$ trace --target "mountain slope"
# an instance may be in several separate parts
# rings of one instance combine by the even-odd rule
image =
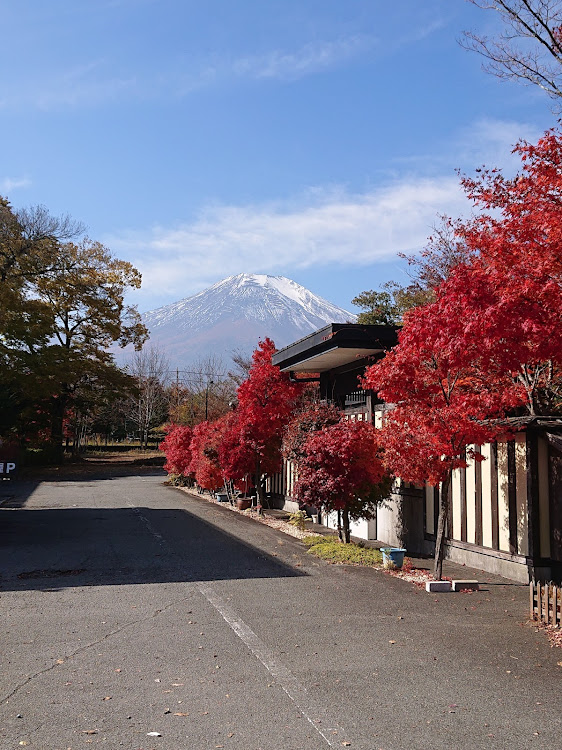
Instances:
[[[208,355],[217,355],[228,365],[233,351],[240,350],[249,353],[255,348],[259,340],[269,336],[281,348],[331,322],[343,322],[355,320],[355,316],[323,299],[286,277],[251,274],[241,274],[228,278],[193,296],[147,313],[142,318],[150,333],[150,341],[166,353],[172,367],[185,366]]]

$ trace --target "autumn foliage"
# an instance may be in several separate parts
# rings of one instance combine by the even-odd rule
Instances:
[[[303,446],[298,464],[298,480],[295,493],[301,503],[316,506],[327,512],[337,511],[342,513],[344,541],[350,542],[350,520],[372,517],[378,502],[388,495],[390,487],[388,477],[381,459],[381,450],[376,430],[370,423],[342,421],[311,432]]]
[[[562,203],[560,199],[562,188],[562,133],[554,130],[546,132],[536,145],[519,143],[514,150],[522,159],[522,171],[510,180],[496,170],[483,170],[476,179],[465,178],[462,184],[478,208],[487,212],[459,227],[459,233],[476,256],[470,276],[479,276],[481,286],[486,285],[488,301],[484,309],[478,307],[469,298],[466,339],[480,335],[483,353],[513,375],[516,383],[524,389],[526,396],[525,408],[529,414],[551,414],[560,407],[560,370],[562,362],[562,339],[559,334],[562,317]],[[456,278],[455,291],[461,287],[462,279]]]
[[[308,403],[294,413],[284,433],[282,448],[283,455],[286,459],[297,460],[303,455],[306,442],[311,433],[337,423],[341,420],[341,413],[335,405],[324,401]]]
[[[562,136],[551,130],[534,146],[521,143],[515,149],[522,159],[522,173],[510,180],[496,170],[484,170],[475,178],[462,180],[469,197],[482,212],[470,221],[455,223],[456,233],[467,249],[465,261],[456,266],[435,291],[435,301],[408,313],[397,347],[365,373],[364,383],[394,408],[388,412],[382,433],[387,463],[396,474],[407,481],[443,483],[436,546],[436,576],[440,577],[451,470],[466,465],[466,454],[480,460],[482,456],[471,446],[489,442],[506,429],[503,419],[512,413],[549,414],[560,408],[562,340],[559,334],[562,312],[561,278],[562,258]]]
[[[249,473],[256,476],[256,486],[260,500],[264,503],[263,477],[268,474],[278,472],[281,465],[281,448],[283,433],[291,417],[303,388],[301,384],[291,382],[288,375],[272,364],[272,356],[275,351],[275,345],[271,339],[265,338],[254,352],[248,378],[238,388],[238,404],[223,439],[220,450],[220,459],[228,477],[238,479]]]
[[[219,462],[219,449],[223,432],[223,418],[213,422],[203,421],[194,427],[192,440],[190,445],[191,459],[189,470],[193,474],[198,485],[204,489],[215,491],[223,485],[225,480],[222,468]]]
[[[164,468],[169,474],[187,477],[190,473],[189,468],[191,461],[191,450],[192,430],[190,427],[181,425],[171,425],[168,429],[165,439],[160,443],[159,448],[166,454],[166,461]]]

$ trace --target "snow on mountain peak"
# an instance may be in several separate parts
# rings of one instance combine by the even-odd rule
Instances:
[[[171,361],[183,363],[211,353],[228,360],[234,350],[252,351],[260,338],[271,337],[280,348],[332,322],[355,321],[355,315],[334,305],[292,280],[282,276],[243,273],[223,279],[204,291],[177,302],[146,313],[143,318],[151,334],[151,341],[167,352]]]

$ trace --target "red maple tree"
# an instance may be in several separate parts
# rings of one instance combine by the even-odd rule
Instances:
[[[475,178],[462,180],[468,195],[480,209],[491,210],[467,222],[454,224],[459,237],[467,246],[466,258],[435,291],[435,302],[409,312],[395,349],[365,373],[364,386],[375,390],[394,408],[387,413],[382,434],[385,446],[385,460],[397,476],[412,482],[442,483],[435,557],[435,577],[441,578],[451,471],[466,464],[466,457],[474,453],[472,447],[494,439],[505,430],[501,420],[515,410],[535,414],[551,412],[560,406],[562,357],[562,342],[559,332],[562,315],[562,135],[551,130],[534,146],[520,142],[515,150],[522,158],[522,173],[509,180],[497,170],[484,170]],[[473,458],[482,460],[477,450]]]
[[[265,505],[265,479],[267,475],[279,471],[281,464],[281,447],[284,430],[291,417],[303,386],[290,380],[288,375],[272,364],[272,355],[276,350],[272,339],[266,338],[253,353],[251,366],[248,377],[238,388],[238,404],[221,442],[219,450],[220,460],[228,477],[232,479],[239,479],[248,474],[254,475],[259,502]]]
[[[317,401],[310,403],[306,403],[294,413],[286,428],[283,439],[282,450],[284,458],[298,461],[303,454],[305,444],[311,433],[322,429],[330,425],[338,423],[342,417],[342,413],[334,404],[324,401]]]
[[[199,486],[204,489],[214,492],[224,484],[225,479],[223,470],[219,460],[219,447],[224,433],[224,418],[212,422],[206,421],[201,422],[193,428],[193,434],[190,446],[192,456],[189,468]]]
[[[467,466],[467,458],[481,459],[480,454],[471,447],[488,442],[506,429],[496,421],[490,421],[492,417],[499,418],[525,399],[521,389],[512,388],[513,381],[510,375],[490,366],[479,369],[479,352],[457,349],[458,339],[454,335],[457,327],[462,328],[461,309],[453,316],[453,309],[457,304],[462,306],[462,300],[454,297],[444,297],[431,304],[414,310],[410,313],[400,334],[398,345],[379,362],[367,369],[363,382],[364,387],[375,390],[382,399],[394,407],[387,411],[379,437],[385,449],[384,460],[389,469],[404,481],[422,484],[426,481],[433,485],[441,484],[438,527],[436,536],[435,577],[441,579],[444,550],[445,525],[449,509],[449,491],[452,470]]]
[[[163,441],[159,444],[159,449],[165,453],[166,461],[164,468],[170,475],[176,475],[186,477],[190,476],[189,467],[191,460],[191,451],[192,429],[188,426],[171,424],[168,428],[166,436]]]
[[[377,431],[371,424],[364,422],[341,421],[310,433],[300,452],[298,464],[298,480],[296,486],[296,495],[301,503],[316,506],[326,512],[338,512],[338,531],[342,541],[350,543],[350,520],[371,519],[378,503],[388,495],[390,488],[390,479],[383,465]]]
[[[478,208],[491,213],[480,214],[473,221],[458,224],[457,231],[475,255],[470,273],[478,273],[487,287],[489,298],[484,309],[468,301],[465,338],[479,336],[482,350],[490,359],[500,359],[526,393],[526,408],[529,414],[551,414],[559,407],[562,393],[561,384],[562,339],[558,334],[562,318],[562,134],[557,130],[550,130],[534,145],[521,142],[513,149],[522,159],[522,170],[513,178],[505,178],[499,170],[485,170],[478,173],[476,178],[463,178],[463,186]],[[456,278],[455,293],[462,289],[463,278]]]

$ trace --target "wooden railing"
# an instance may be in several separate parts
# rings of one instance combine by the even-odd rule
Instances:
[[[559,627],[562,625],[562,587],[549,583],[543,583],[532,581],[530,584],[530,610],[531,618],[544,624]]]

